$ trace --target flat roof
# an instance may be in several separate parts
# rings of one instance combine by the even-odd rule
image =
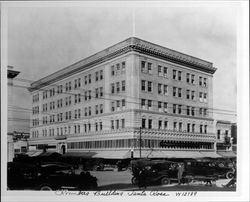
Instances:
[[[105,49],[97,53],[75,63],[60,70],[32,83],[30,89],[31,92],[41,88],[55,82],[65,78],[79,72],[89,69],[95,65],[100,64],[111,59],[121,55],[132,51],[148,55],[168,61],[180,64],[195,69],[208,73],[213,74],[216,70],[212,63],[189,55],[155,44],[135,37],[131,37],[127,39]]]

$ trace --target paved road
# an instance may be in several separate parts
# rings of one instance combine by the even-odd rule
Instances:
[[[122,190],[126,191],[135,190],[139,190],[137,186],[131,184],[131,180],[132,176],[131,172],[127,171],[123,171],[119,172],[115,171],[93,171],[90,173],[96,177],[97,177],[98,181],[99,190]],[[212,186],[207,186],[202,182],[198,181],[183,185],[179,185],[176,183],[172,183],[169,185],[151,186],[146,188],[146,191],[156,190],[161,191],[236,191],[236,188],[226,188],[221,185],[227,184],[226,183],[230,180],[226,179],[221,179],[216,181],[216,183],[213,183]]]

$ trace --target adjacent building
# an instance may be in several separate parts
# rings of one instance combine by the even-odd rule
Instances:
[[[91,56],[39,80],[31,84],[32,106],[30,146],[75,155],[118,159],[143,157],[154,158],[216,157],[216,147],[217,137],[214,132],[213,119],[213,75],[216,70],[212,63],[204,60],[169,49],[137,38],[133,37],[125,40]]]

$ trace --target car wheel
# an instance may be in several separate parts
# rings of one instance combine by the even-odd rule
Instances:
[[[232,179],[234,175],[232,172],[228,172],[226,175],[227,180],[228,179]]]
[[[51,186],[47,185],[42,185],[40,188],[41,191],[52,191],[52,190]]]
[[[133,185],[137,185],[138,183],[138,179],[136,177],[132,177],[131,181]]]
[[[161,184],[164,185],[170,184],[170,179],[166,177],[163,177],[161,180]]]

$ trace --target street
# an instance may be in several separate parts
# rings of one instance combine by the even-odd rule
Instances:
[[[136,186],[131,184],[131,180],[132,176],[131,172],[126,170],[127,171],[116,172],[118,171],[92,171],[91,174],[96,177],[97,177],[98,181],[98,190],[115,190],[132,191],[132,190],[136,191],[141,190]],[[155,191],[153,190],[162,191],[236,191],[236,187],[231,187],[229,188],[221,186],[224,185],[230,180],[226,179],[220,179],[213,183],[212,182],[212,186],[206,186],[204,182],[198,181],[193,182],[189,184],[178,185],[178,183],[174,182],[168,185],[149,186],[144,190],[149,191]]]

